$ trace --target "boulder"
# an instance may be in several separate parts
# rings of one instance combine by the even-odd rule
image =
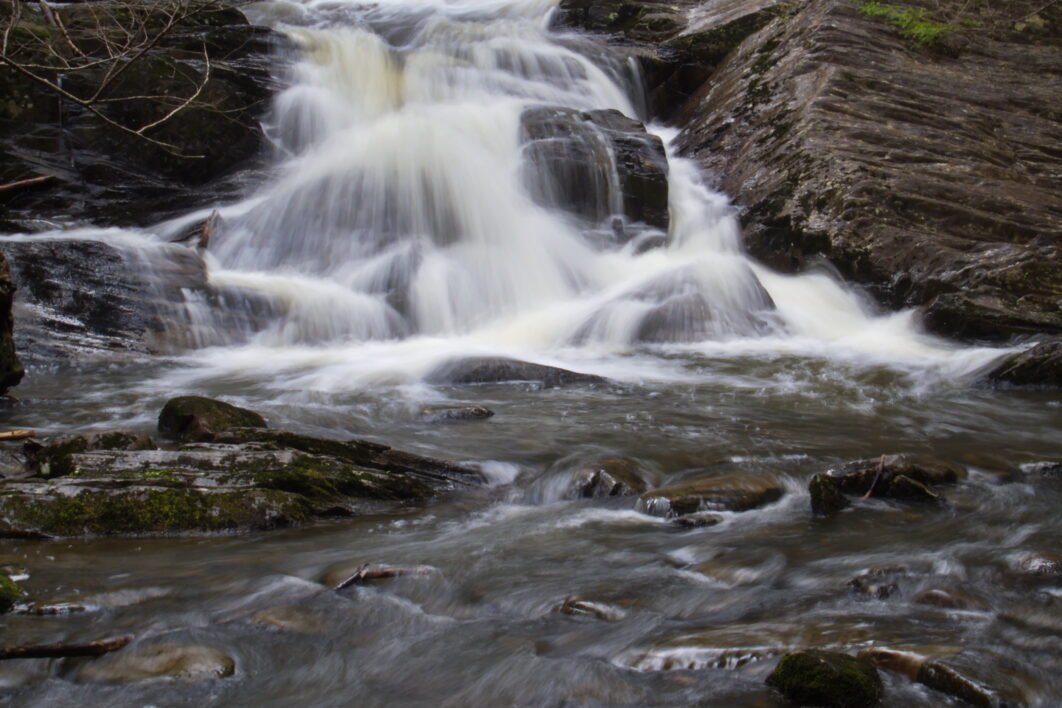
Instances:
[[[159,432],[182,441],[209,441],[215,438],[217,434],[231,428],[267,428],[266,420],[258,413],[217,400],[199,396],[183,396],[171,399],[165,404],[159,415],[158,422]]]
[[[527,168],[525,177],[536,201],[545,206],[564,210],[582,219],[589,225],[598,225],[619,216],[630,222],[642,223],[666,232],[669,224],[668,197],[668,164],[663,144],[659,137],[647,133],[643,124],[615,110],[578,111],[574,109],[550,106],[540,106],[526,109],[521,118]],[[615,233],[619,244],[630,240],[630,234],[623,229]]]
[[[646,492],[639,498],[638,507],[649,514],[667,517],[688,515],[701,511],[745,511],[763,506],[782,498],[785,489],[776,479],[768,475],[749,473],[731,473],[718,476],[697,478]]]
[[[1062,337],[1055,337],[1039,343],[1027,350],[1007,357],[993,367],[986,376],[989,381],[1011,386],[1046,388],[1057,389],[1062,387]]]
[[[812,510],[815,514],[828,516],[836,513],[848,505],[849,501],[844,495],[881,497],[938,504],[944,503],[944,498],[930,487],[942,484],[953,484],[965,478],[966,473],[963,467],[951,463],[903,454],[897,454],[854,461],[813,476],[809,483]]]
[[[837,652],[808,650],[788,653],[784,656],[766,681],[794,704],[805,706],[820,706],[826,708],[861,708],[878,705],[884,693],[882,681],[876,669],[868,661]]]
[[[1049,31],[1015,32],[1011,17],[1040,9],[1035,2],[984,7],[975,16],[979,29],[958,29],[948,47],[920,47],[882,19],[861,14],[856,2],[832,1],[797,4],[739,44],[681,110],[684,127],[676,141],[681,155],[697,160],[714,178],[714,184],[741,205],[744,240],[750,254],[773,267],[795,271],[822,257],[888,308],[921,307],[923,325],[935,333],[967,339],[1004,340],[1019,335],[1062,333],[1062,259],[1058,256],[1062,223],[1062,195],[1057,188],[1056,114],[1044,108],[1051,104],[1050,78],[1062,71],[1062,59]],[[1052,7],[1044,27],[1057,28],[1062,9]]]
[[[638,495],[646,491],[647,485],[643,476],[644,471],[633,461],[617,458],[607,458],[589,464],[579,469],[573,474],[568,496],[572,498],[583,498]]]
[[[491,357],[469,357],[442,364],[427,374],[425,380],[428,384],[443,385],[490,384],[499,383],[533,383],[549,388],[575,384],[591,384],[606,383],[607,379],[599,376],[571,371],[562,368],[511,359]]]
[[[77,674],[78,681],[101,683],[128,683],[157,678],[167,678],[185,681],[201,681],[233,676],[236,662],[228,655],[212,647],[196,645],[166,644],[143,646],[134,646],[107,655],[83,666]]]
[[[8,262],[4,253],[0,251],[0,395],[4,394],[20,382],[24,374],[24,368],[16,352],[16,347],[13,334],[13,321],[12,308],[16,287],[11,278]]]

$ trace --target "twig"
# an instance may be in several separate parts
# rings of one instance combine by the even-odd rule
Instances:
[[[0,432],[0,440],[24,439],[29,438],[34,438],[37,433],[33,430],[20,429],[16,430]]]
[[[886,455],[882,454],[880,458],[878,469],[873,481],[866,493],[861,499],[866,500],[872,495],[873,491],[881,477],[883,473]]]
[[[411,568],[393,567],[381,567],[370,569],[369,564],[363,564],[348,578],[337,585],[334,590],[341,590],[353,585],[371,580],[391,578],[408,575],[427,575],[433,571],[427,567],[415,567]]]
[[[36,177],[3,184],[0,184],[0,192],[18,189],[32,186],[46,182],[55,178],[55,175],[44,175]]]
[[[0,647],[0,660],[15,659],[71,657],[78,656],[98,656],[121,649],[132,641],[133,636],[127,636],[78,644],[53,644]]]

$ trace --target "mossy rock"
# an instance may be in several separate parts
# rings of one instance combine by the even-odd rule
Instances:
[[[50,478],[70,475],[76,473],[76,465],[72,459],[73,455],[92,450],[149,450],[158,448],[151,437],[141,433],[120,430],[100,433],[83,434],[50,441],[32,453],[32,459],[36,466],[38,475],[45,478]]]
[[[848,498],[841,492],[840,487],[835,478],[825,474],[817,474],[809,481],[809,490],[812,510],[814,514],[822,516],[830,516],[837,513],[850,504]]]
[[[227,429],[244,427],[257,428],[267,428],[266,420],[258,413],[217,400],[199,396],[183,396],[168,400],[159,415],[158,428],[160,432],[186,442],[195,441],[205,442],[214,439],[216,434]]]
[[[4,613],[10,611],[16,602],[22,599],[26,593],[21,587],[4,574],[0,574],[0,613]]]
[[[811,650],[788,653],[783,657],[776,668],[767,678],[767,684],[779,690],[789,701],[804,706],[819,706],[825,708],[863,708],[875,705],[880,702],[884,691],[881,679],[876,669],[868,662],[842,653]]]

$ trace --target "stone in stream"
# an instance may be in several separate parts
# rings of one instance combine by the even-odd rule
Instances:
[[[909,575],[908,568],[901,566],[882,566],[867,570],[848,581],[847,588],[860,595],[875,599],[882,600],[892,597],[899,592],[899,580]]]
[[[171,399],[165,404],[158,417],[158,431],[183,442],[207,442],[213,440],[217,434],[231,428],[267,428],[266,421],[260,414],[225,402],[200,396],[184,396]]]
[[[991,381],[1013,386],[1048,388],[1062,388],[1062,337],[1054,337],[1022,352],[1008,356],[996,365],[986,374],[986,378]]]
[[[760,507],[780,499],[784,493],[784,487],[771,475],[748,473],[731,473],[719,476],[697,478],[645,492],[639,499],[638,508],[646,513],[664,517],[681,516],[704,511],[745,511]]]
[[[584,466],[574,473],[567,496],[571,498],[585,498],[638,495],[646,491],[647,485],[643,477],[644,470],[633,461],[617,458],[606,458]]]
[[[946,659],[937,659],[916,652],[877,647],[860,650],[858,656],[880,668],[902,675],[935,690],[979,708],[1001,708],[1005,706],[1022,705],[1026,702],[1019,689],[1012,685],[991,686],[981,679],[970,674],[969,669],[957,665],[954,657]]]
[[[25,591],[6,574],[0,573],[0,614],[10,611],[18,601],[22,600],[26,595]]]
[[[671,524],[676,527],[685,529],[702,528],[714,526],[722,522],[723,518],[717,514],[698,512],[700,513],[688,514],[671,519]]]
[[[92,450],[152,450],[158,448],[154,440],[146,434],[134,431],[113,430],[104,432],[80,434],[63,438],[49,439],[42,445],[32,441],[27,443],[26,448],[29,452],[29,460],[39,476],[45,478],[59,477],[72,474],[76,468],[72,459],[72,455]]]
[[[534,383],[549,388],[575,384],[593,384],[606,383],[607,379],[596,375],[576,372],[557,367],[497,357],[468,357],[447,362],[437,367],[427,374],[425,381],[430,384],[441,385],[491,384],[498,383]]]
[[[873,706],[880,702],[884,692],[882,681],[876,669],[868,661],[838,652],[806,650],[786,654],[765,681],[789,700],[798,705],[828,708],[861,708]]]
[[[943,484],[953,484],[965,478],[966,473],[963,467],[951,463],[900,454],[854,461],[813,476],[809,483],[809,489],[812,509],[815,514],[828,516],[838,512],[851,502],[843,495],[881,497],[937,504],[942,504],[945,500],[932,486]]]
[[[1022,558],[1018,566],[1021,573],[1033,577],[1058,578],[1062,577],[1062,554],[1047,552],[1030,553]]]
[[[431,566],[424,565],[404,566],[393,566],[382,564],[373,564],[346,561],[334,564],[326,569],[320,577],[319,582],[328,587],[335,589],[341,589],[357,584],[364,584],[368,582],[410,576],[427,576],[433,574],[436,569]]]
[[[482,420],[495,416],[494,412],[486,407],[475,405],[463,405],[461,406],[429,406],[422,409],[418,416],[418,420],[425,422],[446,422]]]
[[[323,617],[317,613],[292,605],[286,605],[268,608],[257,612],[249,618],[252,623],[282,631],[306,635],[320,635],[325,633],[328,625]]]
[[[912,598],[913,603],[946,609],[969,610],[983,611],[988,609],[987,605],[978,598],[962,590],[948,587],[950,588],[934,588],[922,591]]]
[[[231,657],[217,649],[202,645],[157,644],[146,646],[134,646],[112,653],[85,665],[77,674],[77,680],[98,683],[128,683],[157,678],[168,678],[186,681],[201,681],[233,676],[235,669],[235,662]]]
[[[585,600],[575,596],[569,596],[561,605],[556,608],[556,612],[574,616],[592,617],[603,621],[616,621],[624,618],[627,614],[618,608],[603,603]]]

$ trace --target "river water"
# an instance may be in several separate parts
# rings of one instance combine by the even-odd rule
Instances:
[[[1062,456],[1062,405],[1053,393],[984,390],[973,381],[1001,351],[961,347],[919,333],[911,313],[881,313],[825,271],[793,276],[774,274],[743,256],[731,204],[705,186],[694,164],[669,154],[671,227],[664,247],[645,249],[599,239],[602,229],[536,204],[520,135],[523,110],[540,104],[641,115],[637,74],[626,57],[546,29],[554,2],[387,0],[366,5],[345,2],[267,3],[251,8],[255,20],[282,28],[301,47],[267,124],[278,157],[268,179],[241,202],[218,206],[222,221],[207,253],[211,283],[257,293],[276,313],[266,327],[220,319],[200,303],[188,302],[186,316],[199,346],[171,356],[34,373],[18,390],[26,402],[7,423],[52,432],[122,426],[151,430],[162,402],[181,393],[215,395],[260,411],[276,426],[328,437],[365,437],[424,454],[480,463],[493,484],[423,507],[273,533],[203,538],[2,542],[0,560],[30,573],[24,584],[38,601],[86,604],[89,612],[51,617],[5,616],[4,643],[87,640],[129,633],[142,642],[192,643],[217,648],[235,659],[234,676],[201,682],[94,683],[78,661],[4,662],[0,689],[19,705],[121,705],[776,706],[763,680],[785,648],[816,646],[850,651],[870,645],[909,647],[944,656],[1032,705],[1053,705],[1062,693],[1058,583],[1021,573],[1023,558],[1059,547],[1059,479],[1036,474],[1034,462]],[[768,474],[788,490],[779,502],[702,529],[681,530],[636,510],[633,499],[571,500],[564,497],[573,470],[602,457],[627,457],[649,470],[652,486],[728,472]],[[900,451],[963,463],[970,472],[943,509],[864,501],[831,521],[811,517],[806,486],[809,476],[843,460]],[[425,382],[439,364],[464,356],[511,357],[606,376],[610,383],[553,388],[524,384],[449,386]],[[327,571],[363,563],[432,566],[433,573],[336,593],[317,583]],[[213,207],[145,231],[81,230],[83,238],[120,239],[148,251],[210,213]],[[880,600],[853,592],[846,583],[871,568],[897,566],[894,594]],[[426,405],[484,405],[497,413],[491,419],[442,425],[419,415]],[[942,695],[889,676],[887,706],[942,705]],[[608,620],[556,612],[570,595],[610,606]],[[918,595],[936,588],[971,597],[964,610],[921,604]],[[286,609],[287,630],[257,621],[278,606]],[[617,201],[608,178],[600,191],[607,212]],[[670,129],[650,126],[667,142]]]

